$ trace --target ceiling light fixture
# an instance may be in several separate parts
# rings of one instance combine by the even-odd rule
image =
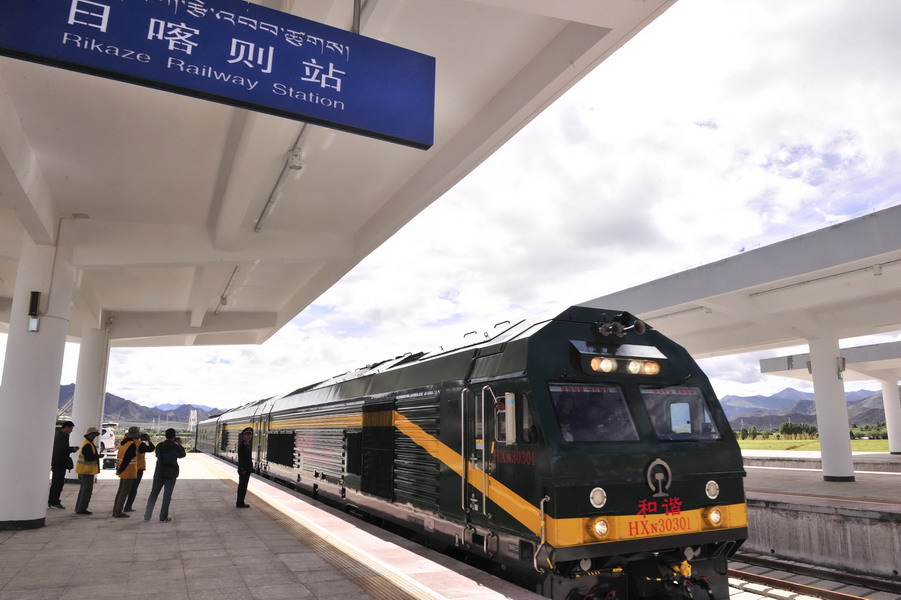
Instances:
[[[286,177],[289,171],[298,171],[303,168],[302,161],[302,148],[304,139],[311,127],[306,123],[304,123],[292,148],[288,153],[285,163],[274,186],[271,191],[266,203],[260,213],[254,226],[253,230],[255,233],[261,230],[263,221],[265,220],[273,208],[279,196]]]
[[[288,169],[295,170],[300,170],[303,168],[302,157],[302,148],[294,148],[289,152],[288,157],[287,165]]]
[[[219,301],[214,312],[214,315],[218,315],[219,311],[223,306],[227,306],[228,302],[228,293],[231,286],[234,280],[240,265],[234,267],[233,271],[225,287],[220,295]]]

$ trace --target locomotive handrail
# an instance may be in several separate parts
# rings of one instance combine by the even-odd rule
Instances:
[[[467,542],[466,534],[469,532],[476,533],[476,528],[470,523],[468,522],[463,525],[460,535],[460,545],[466,548],[471,548],[471,543]]]
[[[481,416],[483,432],[482,466],[483,476],[483,514],[488,518],[490,518],[487,508],[488,494],[488,462],[487,451],[490,447],[489,440],[489,430],[485,416],[485,407],[486,401],[485,390],[489,391],[496,403],[496,396],[490,386],[491,385],[487,385],[482,388]]]
[[[460,406],[461,404],[461,445],[460,449],[461,459],[461,506],[466,516],[469,512],[466,500],[466,488],[468,480],[467,463],[467,459],[465,450],[466,446],[465,408],[466,404],[465,399],[466,393],[469,392],[469,387],[464,387],[461,391]]]
[[[489,530],[483,539],[483,552],[489,557],[493,557],[495,553],[490,551],[489,550],[489,542],[492,537],[499,539],[497,535],[493,532]]]
[[[538,566],[538,556],[542,548],[546,543],[546,531],[545,508],[545,503],[551,500],[549,496],[545,495],[540,502],[540,543],[533,556],[533,566],[537,572],[543,574],[546,570]]]

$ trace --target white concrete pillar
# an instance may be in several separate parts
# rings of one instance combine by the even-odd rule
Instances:
[[[846,482],[855,481],[849,431],[850,427],[845,396],[844,383],[839,365],[840,351],[837,339],[808,339],[812,372],[812,379],[814,388],[817,422],[820,440],[823,474],[824,481]]]
[[[74,278],[74,270],[65,258],[52,247],[35,245],[28,236],[24,236],[14,290],[0,396],[0,423],[4,424],[3,446],[8,450],[0,453],[0,530],[23,529],[42,527],[46,518],[50,463],[60,382]],[[27,332],[29,302],[31,291],[41,292],[39,332]]]
[[[74,446],[80,446],[83,440],[83,436],[88,427],[101,428],[109,350],[108,336],[106,330],[85,328],[82,334],[79,351],[72,419],[77,425],[71,437]],[[77,481],[77,475],[72,471],[67,474],[67,480]]]
[[[901,454],[901,398],[899,398],[898,382],[894,380],[881,380],[884,408],[886,420],[886,424],[889,440],[889,447],[891,454]]]

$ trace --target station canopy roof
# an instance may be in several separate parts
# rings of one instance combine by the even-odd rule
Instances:
[[[844,339],[901,332],[901,204],[840,223],[588,301],[585,305],[597,308],[623,309],[632,312],[684,346],[696,358],[702,358],[805,345],[812,339]],[[877,346],[848,354],[847,369],[858,369],[860,373],[900,369],[897,348]],[[794,357],[791,368],[783,359],[781,366],[767,362],[765,372],[804,377],[806,358]]]
[[[100,327],[112,315],[111,342],[114,346],[212,345],[263,342],[328,289],[360,261],[489,156],[534,117],[667,8],[674,0],[369,0],[363,3],[360,34],[436,58],[434,146],[422,150],[149,88],[9,58],[0,58],[0,322],[7,325],[23,235],[42,245],[57,245],[77,270],[69,330],[70,339],[78,339],[85,327]],[[354,3],[350,0],[269,1],[266,6],[345,30],[352,28]],[[303,168],[291,169],[289,154],[297,148]]]

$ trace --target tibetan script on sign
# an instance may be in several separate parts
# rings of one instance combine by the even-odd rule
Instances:
[[[0,0],[0,54],[201,98],[425,149],[433,145],[435,60],[429,56],[241,0]]]

